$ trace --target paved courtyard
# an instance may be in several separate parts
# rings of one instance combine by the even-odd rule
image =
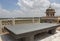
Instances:
[[[60,31],[56,31],[56,34],[52,35],[52,34],[45,33],[39,34],[35,36],[35,41],[60,41]],[[3,41],[1,40],[6,41],[16,41],[12,39],[13,38],[7,35],[0,35],[0,41]]]
[[[60,31],[56,31],[56,34],[53,35],[49,34],[44,34],[43,36],[43,34],[36,37],[35,41],[60,41]]]

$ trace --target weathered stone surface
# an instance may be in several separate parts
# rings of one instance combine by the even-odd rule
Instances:
[[[31,24],[33,23],[29,24],[25,24],[19,25],[9,26],[5,27],[12,32],[17,35],[20,34],[30,32],[38,30],[40,30],[48,28],[56,28],[54,27],[59,25],[60,24],[48,23],[39,23]]]

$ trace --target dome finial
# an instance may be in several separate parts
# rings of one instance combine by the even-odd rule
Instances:
[[[51,4],[50,3],[49,8],[51,8]]]
[[[49,8],[52,8],[51,4],[50,3]]]

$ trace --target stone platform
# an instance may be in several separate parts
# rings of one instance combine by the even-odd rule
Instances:
[[[56,28],[60,26],[60,24],[47,23],[37,23],[33,24],[27,24],[17,25],[9,26],[5,26],[4,29],[9,32],[9,33],[13,38],[14,39],[18,40],[21,41],[19,40],[26,41],[35,41],[35,36],[39,34],[40,33],[46,32],[50,34],[54,34],[56,32]],[[44,35],[45,35],[45,34],[44,33]]]
[[[35,40],[36,41],[60,41],[60,31],[56,31],[56,34],[51,35],[53,34],[43,33],[36,35]],[[0,41],[17,41],[13,39],[12,38],[12,37],[7,34],[5,35],[0,35]]]

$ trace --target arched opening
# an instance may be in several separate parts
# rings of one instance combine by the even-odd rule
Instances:
[[[59,22],[60,24],[60,21]]]

